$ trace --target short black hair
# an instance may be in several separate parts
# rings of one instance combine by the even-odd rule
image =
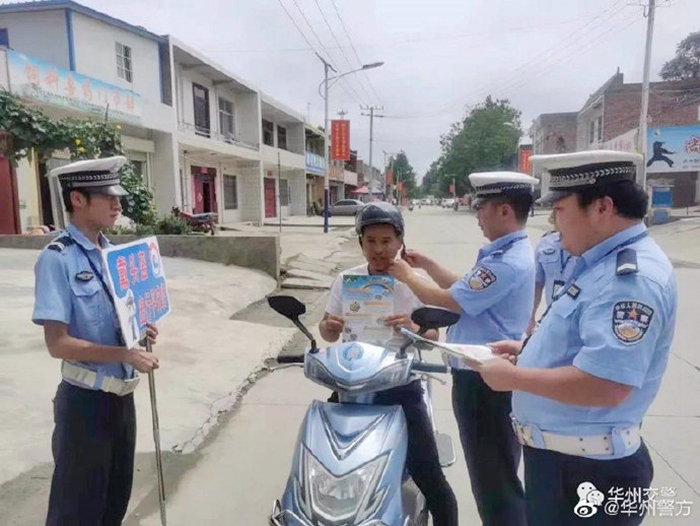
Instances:
[[[634,182],[629,180],[602,186],[595,186],[576,193],[580,208],[585,208],[598,199],[606,197],[610,197],[613,202],[615,208],[620,216],[630,219],[643,219],[646,215],[648,203],[648,194],[643,188]]]
[[[509,205],[514,211],[516,219],[521,225],[526,224],[529,215],[534,201],[533,196],[529,193],[525,194],[504,196],[500,196],[488,199],[498,205]]]
[[[70,196],[71,192],[75,191],[80,193],[86,198],[89,203],[90,199],[90,193],[86,190],[82,188],[77,189],[62,187],[62,197],[65,208],[67,213],[71,214],[74,210],[72,205]]]

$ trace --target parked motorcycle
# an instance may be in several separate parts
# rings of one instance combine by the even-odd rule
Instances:
[[[432,420],[430,373],[447,373],[445,365],[424,363],[420,354],[422,344],[411,340],[397,351],[359,342],[348,342],[319,350],[313,337],[298,318],[307,311],[304,304],[291,296],[273,296],[267,299],[272,308],[292,321],[312,343],[302,357],[280,358],[279,363],[303,363],[305,377],[337,392],[340,403],[313,401],[304,418],[295,449],[291,471],[283,498],[274,502],[269,522],[270,526],[428,526],[428,513],[423,496],[406,472],[407,429],[402,407],[373,405],[375,393],[407,384],[419,373],[424,386],[424,397]],[[442,309],[420,308],[411,317],[421,328],[419,333],[452,325],[460,318],[457,314]],[[456,461],[451,438],[436,431],[432,422],[442,466],[448,466]]]
[[[181,211],[178,206],[172,206],[172,212],[173,216],[182,218],[185,221],[196,231],[207,233],[211,233],[211,235],[215,235],[218,218],[218,214],[214,212],[194,214]]]
[[[410,203],[408,206],[408,210],[411,211],[413,211],[414,207],[413,203]]]

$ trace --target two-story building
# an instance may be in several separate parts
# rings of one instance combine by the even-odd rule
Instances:
[[[650,82],[646,144],[647,142],[646,177],[648,185],[670,185],[673,189],[673,205],[679,207],[688,206],[700,202],[700,79],[689,79],[681,81]],[[640,152],[639,127],[642,93],[642,83],[624,83],[624,76],[619,70],[589,97],[579,112],[571,113],[543,114],[536,119],[530,131],[533,142],[535,154],[562,153],[573,151],[608,149],[631,152]],[[547,190],[547,175],[542,173],[542,192]],[[535,175],[540,175],[535,165]]]
[[[43,0],[0,6],[0,85],[32,104],[38,104],[52,117],[107,118],[121,125],[126,153],[154,192],[158,214],[167,215],[175,204],[188,212],[218,212],[221,224],[244,221],[257,223],[279,216],[307,214],[307,174],[323,175],[323,166],[316,157],[320,135],[322,153],[323,133],[313,128],[311,145],[305,118],[175,38],[152,33],[69,0]],[[51,224],[60,202],[51,202],[46,174],[55,164],[67,162],[66,156],[57,151],[57,158],[45,164],[23,162],[15,173],[19,196],[20,232],[35,224]]]
[[[68,0],[48,0],[44,1],[0,5],[0,50],[1,87],[19,96],[28,103],[39,106],[50,116],[56,118],[66,117],[108,119],[121,125],[126,153],[146,182],[155,189],[160,201],[170,203],[175,193],[170,177],[175,159],[172,134],[175,124],[170,76],[172,57],[167,39]],[[48,180],[43,176],[55,165],[68,161],[58,152],[56,158],[45,162],[21,162],[16,171],[20,232],[35,224],[54,224],[57,205],[51,203]]]

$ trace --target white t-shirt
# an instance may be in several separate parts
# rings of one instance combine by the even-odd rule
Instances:
[[[342,296],[343,276],[348,275],[369,275],[368,266],[365,262],[365,264],[343,271],[338,275],[330,290],[330,294],[326,308],[326,312],[333,315],[343,317]],[[405,283],[395,280],[394,287],[394,314],[411,314],[415,309],[425,306]],[[408,340],[399,331],[394,331],[394,335],[387,343],[387,347],[398,348]],[[423,275],[418,274],[421,278],[426,279]]]

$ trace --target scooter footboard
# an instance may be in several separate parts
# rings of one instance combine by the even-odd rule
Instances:
[[[293,461],[292,469],[278,515],[283,517],[283,522],[270,524],[303,525],[319,522],[358,524],[372,519],[391,526],[403,524],[405,516],[402,507],[402,486],[407,446],[406,421],[400,406],[377,406],[358,404],[339,404],[314,401],[308,410],[301,427]]]

